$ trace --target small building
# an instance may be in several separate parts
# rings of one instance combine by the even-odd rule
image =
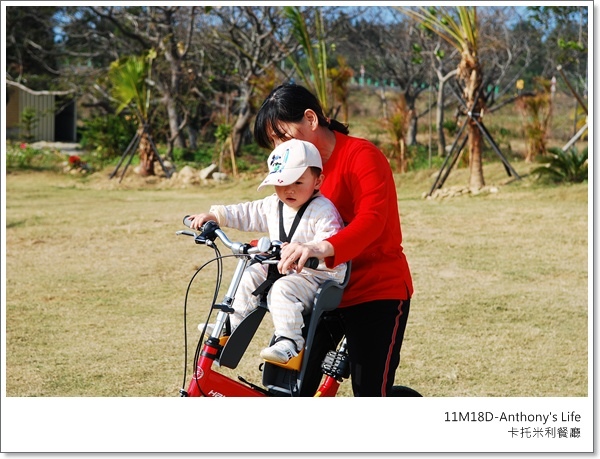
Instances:
[[[32,141],[65,142],[77,142],[77,120],[76,99],[71,95],[58,92],[46,91],[29,91],[13,85],[6,85],[6,133],[7,139],[20,140],[26,136],[22,123],[22,115],[29,108],[34,109],[36,121],[31,131]]]

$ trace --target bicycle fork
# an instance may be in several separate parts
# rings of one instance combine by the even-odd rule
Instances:
[[[205,342],[194,374],[191,380],[187,391],[179,390],[182,397],[221,397],[230,396],[237,397],[266,396],[263,393],[234,380],[217,372],[213,371],[212,366],[222,348],[217,338],[211,337]]]

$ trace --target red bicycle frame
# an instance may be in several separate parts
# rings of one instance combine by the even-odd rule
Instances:
[[[222,347],[214,338],[209,338],[204,344],[195,372],[189,384],[186,396],[193,397],[197,397],[201,396],[208,397],[245,397],[268,396],[261,388],[245,385],[213,370],[213,365],[219,354]],[[314,397],[335,397],[340,386],[340,382],[330,375],[326,375]]]
[[[217,343],[216,345],[209,342],[215,338],[209,338],[205,343],[194,374],[187,390],[187,396],[194,397],[202,396],[211,397],[222,397],[226,396],[241,397],[264,396],[264,394],[217,372],[213,371],[213,364],[223,346]]]

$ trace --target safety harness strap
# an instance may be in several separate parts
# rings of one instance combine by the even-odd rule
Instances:
[[[298,211],[291,226],[289,234],[286,234],[283,222],[283,202],[280,200],[278,204],[279,226],[279,235],[281,242],[290,242],[299,224],[302,217],[309,205],[315,197],[314,196],[306,202]],[[286,274],[281,274],[277,269],[277,264],[271,264],[269,266],[266,280],[261,284],[257,288],[252,294],[256,296],[267,293],[275,281],[284,276]]]

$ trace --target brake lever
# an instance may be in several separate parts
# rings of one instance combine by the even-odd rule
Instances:
[[[183,235],[195,237],[197,236],[197,234],[191,231],[187,230],[181,230],[176,232],[176,235]]]

